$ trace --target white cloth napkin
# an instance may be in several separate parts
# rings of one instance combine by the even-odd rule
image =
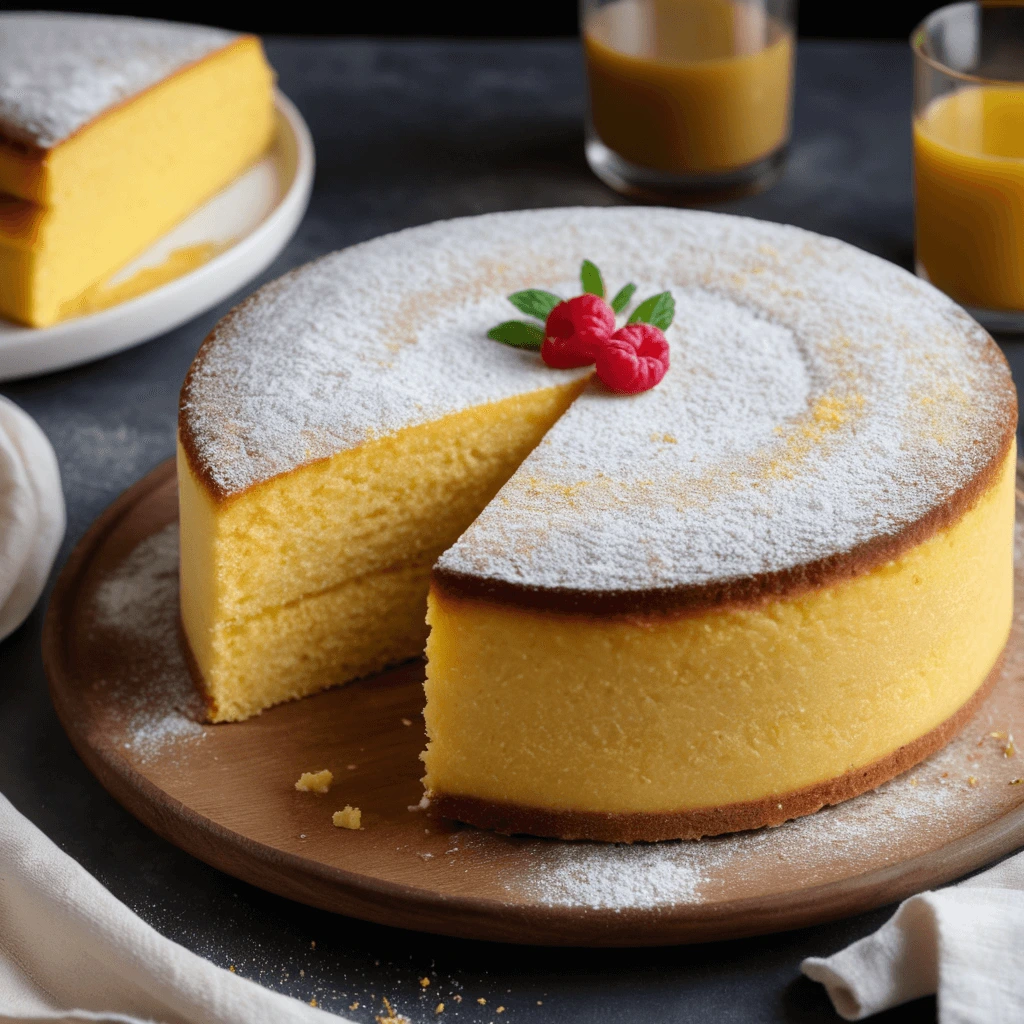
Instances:
[[[65,509],[57,461],[50,442],[34,420],[13,403],[0,395],[0,641],[15,630],[29,614],[42,592],[65,531]]]
[[[59,1021],[114,1021],[126,1024],[312,1024],[342,1020],[220,968],[160,935],[111,895],[101,884],[58,848],[0,794],[0,1022]]]
[[[828,958],[807,958],[801,967],[805,975],[824,984],[838,1013],[846,1020],[858,1020],[921,996],[937,994],[939,1024],[1021,1024],[1024,1020],[1024,854],[1019,854],[989,870],[955,886],[914,896],[904,901],[894,915],[880,930]]]

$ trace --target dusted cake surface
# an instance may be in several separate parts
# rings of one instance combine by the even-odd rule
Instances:
[[[205,28],[128,18],[30,13],[0,16],[0,315],[39,327],[89,308],[88,294],[241,172],[268,148],[274,131],[273,76],[257,39]]]
[[[636,611],[662,599],[669,604],[737,599],[819,584],[845,566],[850,573],[887,560],[943,524],[954,522],[1001,465],[1016,423],[1016,398],[1005,361],[986,333],[953,303],[911,275],[842,243],[787,227],[712,215],[626,209],[567,214],[551,228],[594,257],[610,279],[639,279],[641,293],[672,289],[678,312],[668,333],[673,367],[657,388],[634,397],[615,396],[594,381],[474,524],[438,562],[438,574],[449,590],[543,603],[576,600],[581,607]],[[540,216],[528,233],[552,247]],[[615,238],[615,257],[602,249],[602,235]]]

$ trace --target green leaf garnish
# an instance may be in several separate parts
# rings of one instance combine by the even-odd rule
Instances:
[[[666,291],[650,297],[642,302],[634,311],[628,320],[629,324],[640,322],[648,323],[664,331],[671,325],[675,312],[675,302],[670,292]]]
[[[563,301],[560,297],[550,292],[539,289],[529,289],[516,292],[508,297],[510,302],[522,313],[545,321],[553,308]]]
[[[604,283],[600,272],[596,265],[588,260],[584,260],[581,267],[580,277],[582,286],[584,293],[594,294],[599,297],[603,298],[605,294]]]
[[[622,312],[628,304],[636,290],[636,285],[631,283],[626,285],[615,295],[610,304],[613,311],[617,314]]]
[[[545,337],[542,328],[527,322],[514,320],[502,323],[489,330],[487,335],[490,339],[518,348],[534,350],[540,349]]]

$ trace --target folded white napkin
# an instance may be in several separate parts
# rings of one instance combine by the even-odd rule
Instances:
[[[59,1021],[115,1021],[130,1024],[311,1024],[340,1019],[217,967],[157,933],[108,892],[78,864],[66,855],[0,795],[0,1022]]]
[[[0,640],[14,631],[30,613],[44,587],[65,530],[65,509],[57,461],[50,442],[34,420],[13,403],[0,395]]]
[[[937,994],[939,1024],[1021,1024],[1024,1020],[1024,854],[1019,854],[989,870],[955,886],[914,896],[903,902],[895,914],[880,930],[828,958],[807,958],[801,968],[808,977],[824,984],[838,1013],[846,1020],[858,1020],[921,996]]]

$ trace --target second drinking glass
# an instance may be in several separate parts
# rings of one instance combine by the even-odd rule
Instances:
[[[581,0],[581,27],[589,85],[589,108],[586,149],[589,165],[602,180],[624,194],[658,202],[691,203],[758,191],[772,183],[782,168],[790,132],[794,54],[794,8],[792,0]]]

